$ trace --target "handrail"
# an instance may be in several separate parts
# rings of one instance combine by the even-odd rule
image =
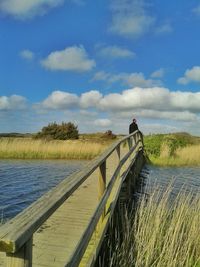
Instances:
[[[67,179],[63,180],[58,186],[48,192],[27,208],[13,219],[4,225],[0,227],[0,250],[9,254],[15,253],[20,250],[23,246],[31,240],[33,235],[37,230],[66,200],[97,168],[101,166],[101,165],[122,143],[137,135],[141,135],[139,131],[135,131],[135,132],[123,138],[115,143],[109,148],[99,157],[95,159],[83,169],[80,171],[67,177]],[[99,217],[103,209],[108,198],[115,180],[117,174],[121,168],[124,163],[129,157],[135,149],[139,141],[142,141],[142,137],[130,150],[126,155],[120,162],[102,198],[96,211]]]
[[[69,262],[66,266],[67,267],[77,267],[80,262],[81,258],[83,255],[91,237],[93,232],[96,227],[99,220],[104,209],[111,192],[113,188],[113,186],[117,178],[119,172],[126,161],[133,152],[140,142],[139,140],[124,157],[122,160],[120,160],[119,164],[112,177],[97,208],[90,222],[77,247]],[[136,157],[136,155],[133,160],[134,163],[134,161]]]

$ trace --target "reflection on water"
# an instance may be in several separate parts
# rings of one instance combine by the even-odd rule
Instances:
[[[0,221],[9,219],[13,217],[33,202],[50,189],[55,186],[60,182],[66,177],[81,168],[86,161],[66,161],[58,160],[60,161],[50,160],[41,161],[37,160],[0,160]]]
[[[173,186],[172,194],[177,195],[182,187],[185,191],[189,192],[196,193],[200,191],[200,167],[163,167],[147,166],[146,170],[148,171],[146,182],[146,191],[149,191],[149,188],[153,186],[159,186],[159,188],[165,190],[169,186],[170,182]]]

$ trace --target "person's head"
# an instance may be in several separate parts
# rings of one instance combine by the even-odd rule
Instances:
[[[133,123],[136,123],[137,122],[135,118],[133,118],[132,122],[133,120]]]

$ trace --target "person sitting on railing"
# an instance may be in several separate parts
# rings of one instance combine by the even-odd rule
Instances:
[[[137,122],[135,118],[133,118],[132,122],[129,126],[129,134],[130,134],[136,131],[137,129],[138,131],[138,127]]]

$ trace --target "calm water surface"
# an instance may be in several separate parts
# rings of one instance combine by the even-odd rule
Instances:
[[[50,189],[56,185],[69,175],[76,171],[81,169],[85,165],[86,161],[78,161],[46,160],[42,161],[38,160],[16,160],[18,161],[10,160],[0,160],[0,223],[2,219],[7,220],[13,217],[33,202]],[[166,188],[170,181],[174,181],[173,193],[177,194],[183,185],[190,191],[196,192],[199,191],[200,185],[200,167],[163,168],[148,166],[143,171],[144,175],[146,171],[146,181],[147,185],[159,184],[162,188]]]
[[[13,217],[33,202],[50,189],[55,186],[65,178],[69,175],[83,167],[85,161],[47,160],[42,161],[38,160],[0,160],[0,223],[2,220],[7,220]]]

